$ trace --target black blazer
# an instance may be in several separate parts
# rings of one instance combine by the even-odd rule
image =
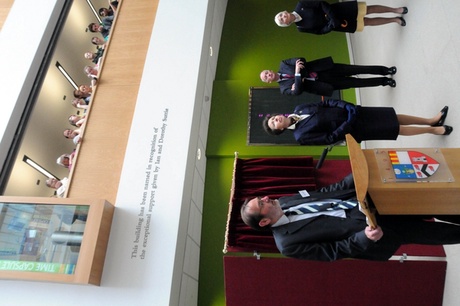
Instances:
[[[357,25],[358,6],[356,1],[339,2],[330,4],[325,1],[300,1],[297,5],[294,11],[302,17],[302,20],[296,22],[297,29],[301,32],[316,34],[325,34],[334,31],[354,33],[356,31]]]
[[[348,121],[348,110],[345,109],[346,105],[350,105],[355,108],[353,104],[340,100],[328,99],[323,102],[298,105],[293,112],[298,115],[303,115],[307,114],[310,116],[297,123],[293,132],[295,138],[298,143],[302,145],[324,145],[333,144],[339,141],[345,140],[345,134],[353,132],[353,123]]]
[[[303,61],[305,67],[300,72],[301,75],[294,78],[280,80],[279,83],[280,89],[282,94],[293,95],[298,95],[305,91],[314,94],[329,96],[332,95],[334,88],[331,84],[319,81],[314,81],[306,80],[309,76],[309,72],[318,72],[333,69],[334,63],[331,57],[323,58],[308,62],[303,58],[292,58],[284,60],[280,63],[279,73],[294,75],[295,71],[296,60],[299,59]],[[293,84],[295,84],[295,90],[291,89]]]
[[[301,32],[305,32],[315,34],[324,34],[328,33],[333,30],[334,30],[336,22],[335,17],[331,9],[331,5],[325,1],[300,1],[297,5],[294,11],[302,17],[302,20],[296,22],[297,29]]]
[[[283,255],[300,259],[327,261],[356,257],[357,258],[376,243],[366,237],[364,230],[366,226],[365,216],[356,208],[353,209],[352,217],[342,218],[323,215],[316,217],[301,220],[276,227],[272,227],[273,235],[278,249]],[[279,199],[280,204],[283,209],[300,204],[327,198],[335,198],[343,200],[349,199],[355,196],[355,190],[345,190],[331,193],[327,192],[310,192],[311,197],[303,198],[299,195],[288,197],[283,197]],[[393,254],[391,253],[388,258]]]

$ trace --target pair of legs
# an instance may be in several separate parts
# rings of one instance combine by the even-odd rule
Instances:
[[[356,258],[385,261],[389,259],[401,245],[408,244],[439,245],[452,244],[460,244],[460,226],[458,225],[460,221],[460,216],[432,216],[410,215],[377,215],[377,223],[381,226],[383,233],[383,237],[363,253]],[[427,221],[433,217],[444,221],[453,222],[454,224],[439,222],[435,222]]]
[[[430,245],[453,244],[460,244],[460,216],[456,215],[439,216],[407,215],[381,215],[377,217],[383,229],[385,237],[385,228],[387,229],[386,234],[391,237],[395,233],[401,244],[408,244],[412,243]],[[449,222],[451,223],[437,222],[429,221],[434,217],[439,220]]]
[[[399,135],[409,136],[422,134],[426,134],[443,135],[446,131],[445,126],[432,126],[437,124],[441,118],[442,114],[440,111],[435,117],[429,118],[425,118],[407,115],[397,114],[398,121],[400,125]],[[422,125],[420,126],[411,126],[413,125]]]
[[[361,74],[382,75],[391,75],[396,73],[396,67],[390,67],[375,65],[366,66],[362,65],[334,64],[332,68],[328,70],[318,72],[318,80],[330,84],[337,90],[352,88],[368,87],[383,86],[390,85],[390,83],[395,81],[387,77],[365,78],[357,78],[352,76]]]
[[[364,26],[377,26],[386,24],[391,23],[397,23],[401,25],[405,25],[405,21],[400,17],[383,18],[383,17],[372,18],[364,17]],[[402,7],[398,8],[393,8],[385,6],[377,5],[371,5],[367,7],[367,11],[366,15],[370,14],[391,13],[398,14],[402,14],[407,13],[407,10]]]
[[[368,78],[346,77],[330,77],[325,80],[320,78],[319,80],[331,84],[334,88],[334,90],[340,90],[352,88],[374,87],[381,86],[388,86],[395,87],[397,82],[392,79],[385,77]]]
[[[356,75],[361,74],[384,75],[392,75],[397,71],[393,71],[393,67],[388,67],[380,65],[353,65],[337,63],[334,63],[333,67],[329,70],[319,72],[324,76],[336,76],[342,77]]]

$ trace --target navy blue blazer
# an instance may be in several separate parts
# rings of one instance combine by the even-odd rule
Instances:
[[[312,81],[304,79],[309,77],[309,73],[329,70],[333,68],[334,64],[332,57],[323,58],[308,62],[304,58],[301,57],[297,58],[292,58],[284,60],[280,63],[279,73],[286,74],[295,75],[296,60],[299,59],[303,61],[305,67],[300,72],[301,75],[294,78],[290,78],[279,81],[280,90],[282,94],[293,95],[298,95],[305,91],[314,94],[329,96],[332,95],[334,88],[331,84],[319,81]],[[295,84],[295,90],[291,89],[293,84]]]
[[[301,32],[305,32],[315,34],[325,34],[334,31],[354,33],[357,27],[357,22],[358,6],[356,1],[350,1],[334,3],[330,4],[325,1],[300,1],[297,5],[294,11],[302,17],[302,20],[296,22],[297,29]]]
[[[329,3],[325,1],[299,1],[294,11],[302,17],[302,20],[296,22],[297,29],[301,32],[305,32],[315,34],[324,34],[328,33],[334,29],[337,23],[339,24],[339,21],[336,19],[334,14]]]
[[[353,132],[353,123],[348,121],[348,110],[346,110],[346,105],[351,105],[354,107],[356,106],[343,100],[328,99],[323,102],[298,105],[293,112],[298,115],[304,115],[308,113],[309,117],[299,121],[296,125],[293,131],[296,141],[302,145],[325,145],[332,144],[345,139],[345,134]]]

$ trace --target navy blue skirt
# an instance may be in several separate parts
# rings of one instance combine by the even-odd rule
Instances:
[[[395,110],[391,107],[357,107],[357,118],[353,126],[353,130],[351,133],[357,142],[360,142],[364,140],[396,140],[399,134],[399,129],[400,127]]]

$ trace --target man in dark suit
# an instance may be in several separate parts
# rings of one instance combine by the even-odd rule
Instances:
[[[282,61],[277,74],[271,70],[264,70],[259,74],[262,81],[267,83],[278,82],[280,87],[281,93],[289,95],[299,95],[304,91],[315,94],[327,96],[331,96],[334,90],[338,90],[352,88],[382,86],[387,86],[396,87],[396,83],[393,79],[385,77],[369,78],[357,78],[352,76],[358,74],[393,75],[397,72],[396,67],[374,66],[365,66],[341,64],[334,63],[331,57],[328,57],[308,62],[303,58],[291,58]]]
[[[460,216],[435,216],[435,217],[455,224],[425,221],[434,216],[409,216],[405,215],[393,216],[377,215],[378,227],[372,228],[366,224],[366,216],[360,212],[358,207],[312,212],[297,215],[291,213],[302,209],[298,205],[307,204],[321,204],[325,201],[331,203],[340,200],[352,203],[356,198],[352,177],[350,174],[342,182],[323,188],[308,195],[301,194],[274,200],[266,196],[246,200],[241,209],[241,215],[244,222],[256,230],[271,229],[277,246],[283,255],[300,259],[330,261],[346,258],[352,258],[374,260],[388,260],[402,244],[424,244],[431,245],[454,244],[460,243]]]

